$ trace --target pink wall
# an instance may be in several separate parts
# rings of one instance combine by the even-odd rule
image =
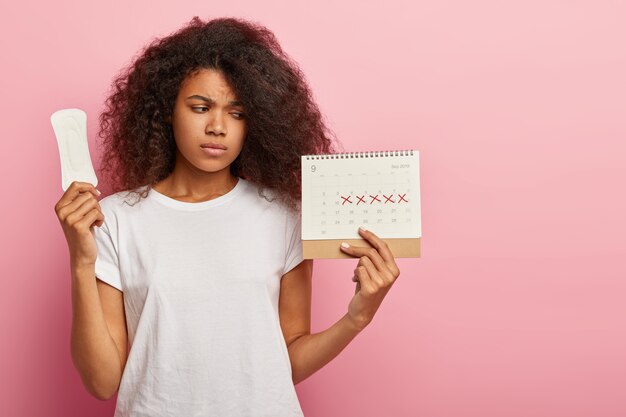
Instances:
[[[61,194],[58,152],[48,115],[59,108],[80,107],[89,113],[91,156],[100,157],[94,125],[112,76],[149,40],[172,31],[196,14],[204,18],[227,15],[253,19],[269,26],[306,73],[322,109],[347,150],[420,149],[422,162],[423,258],[397,260],[402,272],[372,324],[333,362],[297,387],[306,416],[540,417],[579,416],[609,417],[626,415],[626,201],[626,3],[622,0],[460,1],[231,2],[116,1],[84,2],[66,0],[54,2],[14,2],[0,13],[2,169],[2,290],[0,294],[0,416],[111,416],[115,403],[93,400],[83,388],[69,356],[70,288],[67,246],[53,209]],[[313,331],[325,329],[344,313],[354,289],[350,279],[356,261],[315,261]]]

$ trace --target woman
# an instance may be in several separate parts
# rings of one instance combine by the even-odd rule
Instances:
[[[281,49],[273,34],[263,26],[227,17],[206,22],[196,18],[176,33],[153,42],[117,79],[100,120],[105,147],[102,170],[119,191],[98,201],[99,192],[89,183],[73,182],[55,207],[70,249],[73,311],[71,348],[73,360],[89,393],[106,400],[118,392],[115,416],[302,416],[294,386],[335,358],[370,321],[400,272],[388,248],[373,232],[359,231],[372,247],[340,248],[359,260],[353,279],[358,286],[345,315],[330,328],[317,334],[310,334],[312,260],[303,260],[300,238],[300,155],[335,152],[332,140],[301,72]]]

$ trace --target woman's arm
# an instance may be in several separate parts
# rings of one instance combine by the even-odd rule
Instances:
[[[105,220],[99,203],[96,197],[101,194],[91,183],[73,181],[54,207],[67,241],[70,255],[72,314],[71,342],[71,354],[73,362],[78,371],[87,390],[96,397],[103,400],[112,397],[118,388],[126,359],[127,345],[127,336],[122,292],[96,279],[95,272],[95,265],[97,258],[97,245],[91,227],[101,227]]]
[[[329,328],[322,332],[310,335],[312,274],[313,260],[306,259],[282,277],[281,283],[279,311],[281,326],[288,348],[292,371],[293,384],[297,384],[323,367],[339,354],[363,328],[358,326],[346,315]]]
[[[355,294],[348,307],[348,313],[328,329],[320,333],[310,334],[311,286],[313,260],[305,260],[282,277],[281,285],[279,311],[282,329],[288,348],[292,369],[292,377],[294,384],[299,383],[328,363],[342,351],[358,333],[364,329],[372,320],[381,303],[399,275],[400,271],[387,244],[374,233],[363,229],[358,232],[371,246],[351,246],[341,249],[348,254],[359,258],[353,281],[358,282]]]
[[[127,356],[127,333],[122,292],[111,286],[97,279],[95,275],[95,264],[82,266],[72,265],[72,305],[73,309],[71,335],[71,353],[73,362],[78,371],[87,390],[95,397],[102,400],[110,399],[116,392],[120,383]]]

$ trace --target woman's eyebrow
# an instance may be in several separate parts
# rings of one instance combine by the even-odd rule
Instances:
[[[186,98],[189,99],[197,99],[203,101],[204,101],[210,104],[214,104],[216,102],[212,98],[208,98],[200,95],[193,95]],[[233,106],[242,106],[242,102],[234,100],[236,101],[229,101],[229,104]]]

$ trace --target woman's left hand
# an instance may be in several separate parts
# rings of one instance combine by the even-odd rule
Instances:
[[[400,271],[391,252],[386,243],[372,232],[359,230],[359,234],[374,247],[351,246],[347,248],[339,247],[344,253],[360,258],[352,280],[357,282],[355,293],[348,307],[348,316],[355,326],[360,330],[364,328],[371,322],[383,299],[399,275]]]

